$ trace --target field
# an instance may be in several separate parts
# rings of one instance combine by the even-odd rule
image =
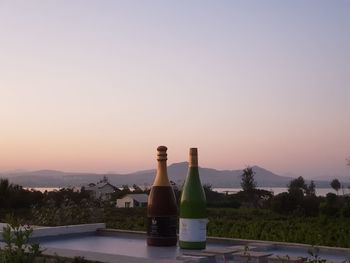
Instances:
[[[350,247],[350,219],[346,218],[312,217],[283,216],[274,213],[268,210],[255,209],[210,208],[208,211],[209,224],[208,225],[208,235],[211,236],[248,239],[277,241],[301,243],[316,245],[343,247]],[[146,225],[145,220],[146,214],[146,210],[141,208],[139,209],[111,209],[106,212],[105,216],[107,227],[119,229],[138,230],[146,231]]]

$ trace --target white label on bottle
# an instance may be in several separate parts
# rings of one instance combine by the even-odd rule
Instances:
[[[184,218],[180,218],[179,223],[179,239],[180,241],[193,242],[201,242],[206,241],[206,226],[208,221],[207,218],[194,219]]]

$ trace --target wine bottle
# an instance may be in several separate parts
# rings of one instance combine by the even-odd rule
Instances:
[[[167,173],[167,147],[163,146],[159,146],[157,149],[158,153],[157,156],[158,166],[156,176],[152,187],[151,188],[148,200],[147,213],[148,220],[147,237],[147,244],[151,246],[175,246],[177,242],[176,226],[177,220],[177,208],[176,199],[171,185],[170,185]]]
[[[205,193],[200,181],[198,165],[198,157],[197,148],[190,148],[189,165],[188,173],[182,190],[180,205],[179,235],[179,247],[185,249],[204,249],[206,246],[206,229],[207,223],[206,200]]]

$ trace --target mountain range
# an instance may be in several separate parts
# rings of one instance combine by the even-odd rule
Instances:
[[[104,176],[108,177],[110,183],[116,186],[129,185],[137,184],[141,186],[146,185],[148,186],[152,184],[156,173],[156,169],[154,169],[125,174],[107,173],[109,174],[87,173],[81,173],[65,172],[53,170],[41,170],[28,172],[24,171],[6,172],[0,173],[0,178],[8,178],[10,182],[21,185],[25,187],[64,187],[81,186],[100,181]],[[202,183],[211,185],[212,187],[239,188],[241,181],[242,170],[218,170],[210,168],[204,168],[200,167],[199,171]],[[270,171],[258,166],[252,166],[255,175],[255,180],[259,187],[286,187],[293,177],[280,176]],[[168,173],[169,179],[181,186],[187,174],[188,166],[188,162],[181,162],[172,164],[168,166]],[[316,187],[323,188],[330,187],[329,181],[325,181],[315,180]]]

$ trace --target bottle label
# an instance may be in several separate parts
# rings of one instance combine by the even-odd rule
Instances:
[[[176,237],[176,224],[177,220],[176,216],[171,216],[173,217],[148,217],[148,227],[147,232],[148,236],[153,237]]]
[[[206,241],[206,226],[208,222],[207,218],[194,219],[184,218],[180,218],[179,223],[179,239],[180,241],[193,242],[201,242]]]

